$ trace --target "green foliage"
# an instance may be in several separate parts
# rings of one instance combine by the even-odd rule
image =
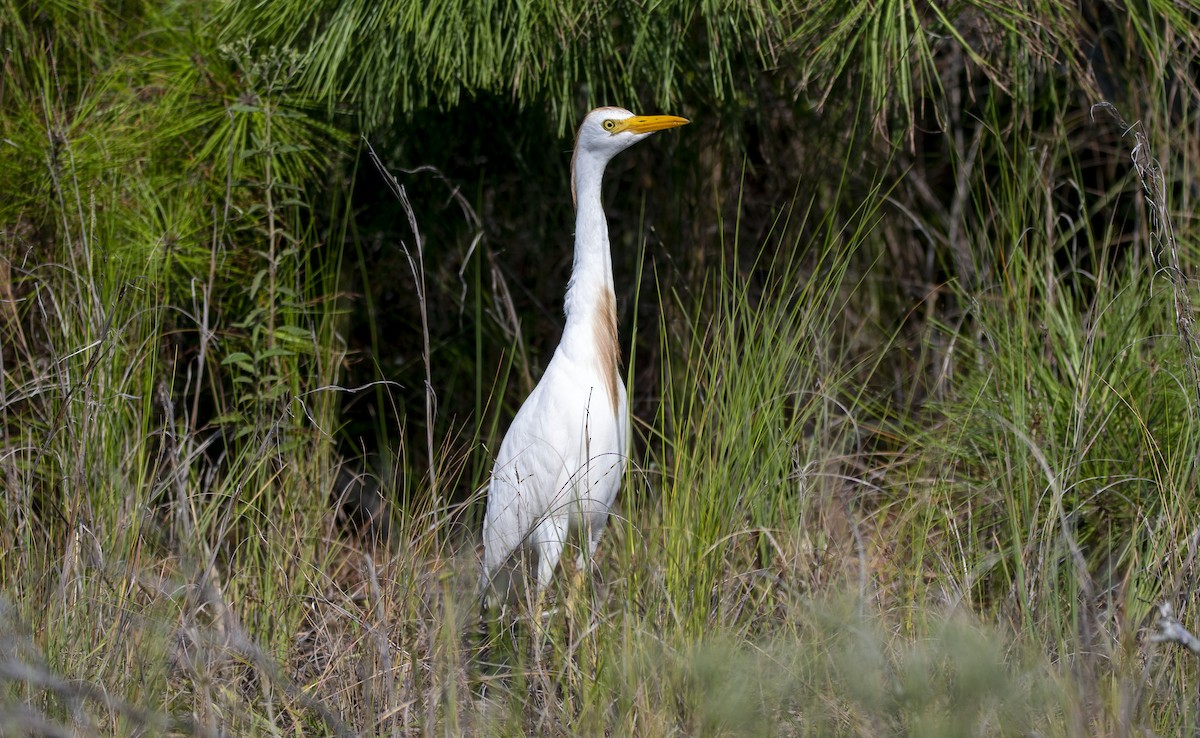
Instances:
[[[230,37],[247,34],[304,50],[308,66],[304,88],[336,109],[349,105],[362,114],[367,130],[392,125],[404,116],[428,107],[444,108],[482,95],[511,95],[520,102],[546,99],[559,131],[573,124],[580,89],[589,107],[614,99],[640,99],[667,107],[700,92],[706,99],[731,103],[738,99],[746,69],[773,63],[789,10],[785,2],[709,0],[700,4],[674,1],[650,4],[546,1],[502,3],[457,0],[453,2],[298,2],[230,6],[222,23]]]
[[[186,3],[0,0],[0,408],[0,734],[31,734],[1048,735],[1188,734],[1197,728],[1194,655],[1147,637],[1160,602],[1192,624],[1200,370],[1189,281],[1195,271],[1199,23],[1170,0],[917,3],[857,0],[724,2]],[[609,102],[693,116],[695,125],[613,162],[607,194],[623,336],[632,328],[628,377],[637,438],[621,505],[589,578],[565,564],[549,595],[481,628],[477,619],[479,495],[502,431],[553,349],[570,250],[569,128],[588,105]],[[406,212],[357,159],[352,140],[365,131],[413,201]],[[344,498],[396,502],[366,531],[342,519]],[[1131,128],[1093,106],[1103,98],[1138,123]]]
[[[769,569],[776,552],[769,541],[805,519],[807,507],[821,502],[832,487],[825,478],[838,475],[839,460],[852,442],[856,418],[843,416],[842,394],[848,392],[844,358],[830,339],[839,329],[834,316],[847,297],[844,281],[851,254],[869,238],[879,192],[847,224],[830,221],[817,231],[821,240],[804,246],[798,236],[806,224],[790,222],[791,212],[783,216],[767,250],[783,256],[765,258],[760,283],[753,287],[741,275],[718,273],[712,296],[688,307],[684,326],[662,325],[660,339],[687,350],[663,346],[663,414],[655,431],[662,444],[662,550],[656,557],[665,563],[664,581],[675,612],[684,615],[689,632],[700,635],[721,612],[709,606],[710,599],[720,601],[721,581],[730,563],[720,552],[744,555],[744,541],[750,540],[759,564]],[[862,397],[852,399],[848,407],[857,408]]]
[[[302,217],[318,199],[295,197],[330,160],[334,131],[294,110],[277,52],[259,58],[221,56],[186,8],[107,8],[85,2],[7,8],[3,18],[12,57],[2,94],[3,128],[4,358],[4,527],[0,572],[8,633],[32,657],[25,698],[36,713],[5,715],[17,733],[68,720],[86,731],[127,732],[192,722],[162,717],[154,705],[183,698],[171,666],[176,627],[196,635],[188,666],[210,675],[209,657],[227,662],[231,649],[253,664],[285,651],[304,609],[229,611],[223,599],[294,602],[323,555],[314,548],[332,469],[329,438],[310,427],[333,426],[336,403],[310,390],[336,384],[339,350],[331,329],[337,313],[323,306],[336,281],[337,262],[309,262],[314,226]],[[249,392],[222,372],[222,359],[243,350],[272,363]],[[253,407],[253,421],[220,433],[211,406]],[[124,23],[142,16],[157,31],[143,37]],[[226,635],[217,649],[200,632],[215,626]],[[241,308],[244,319],[227,319],[222,311]]]

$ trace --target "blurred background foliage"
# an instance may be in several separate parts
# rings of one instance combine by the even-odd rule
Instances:
[[[1113,201],[1129,174],[1120,131],[1109,118],[1096,122],[1090,106],[1106,100],[1148,126],[1172,126],[1190,121],[1198,44],[1196,18],[1176,2],[953,2],[547,2],[378,3],[374,2],[232,4],[219,17],[224,39],[253,36],[257,43],[294,50],[304,63],[296,87],[339,125],[366,136],[396,169],[437,169],[405,176],[425,232],[442,423],[473,426],[485,410],[470,388],[502,372],[512,351],[519,357],[515,401],[532,385],[557,341],[561,295],[570,264],[571,210],[567,185],[572,125],[590,108],[604,103],[689,116],[695,125],[614,162],[606,199],[613,234],[622,326],[653,325],[670,301],[637,300],[635,275],[653,274],[662,292],[702,293],[716,265],[733,262],[735,242],[741,271],[755,272],[781,209],[789,203],[848,214],[882,180],[891,203],[877,237],[856,253],[857,273],[884,262],[889,283],[876,285],[858,327],[861,340],[872,345],[907,321],[900,343],[923,335],[911,312],[916,302],[935,291],[936,313],[955,314],[962,308],[941,285],[949,281],[973,290],[992,278],[1028,223],[1003,221],[990,197],[1022,146],[1041,146],[1045,172],[1068,166],[1078,190],[1054,188],[1065,210],[1079,211],[1091,191]],[[348,408],[351,437],[366,433],[368,416],[382,436],[397,439],[396,417],[421,424],[408,409],[421,407],[418,311],[406,259],[395,244],[404,237],[405,219],[371,167],[360,167],[354,183],[359,270],[371,315],[351,317],[352,384],[388,376],[409,388],[393,416],[365,397]],[[903,365],[912,347],[895,355],[898,401],[917,408],[927,393],[925,367]],[[651,413],[656,393],[649,372],[660,362],[654,341],[636,349],[639,414]],[[1091,258],[1083,239],[1061,242],[1057,259],[1072,263]],[[1094,206],[1080,218],[1113,220],[1112,209]],[[1126,198],[1118,229],[1137,229]]]

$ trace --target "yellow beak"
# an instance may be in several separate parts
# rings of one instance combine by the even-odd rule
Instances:
[[[689,124],[689,120],[681,117],[666,115],[651,115],[649,116],[636,116],[621,121],[613,133],[625,130],[640,134],[653,132]]]

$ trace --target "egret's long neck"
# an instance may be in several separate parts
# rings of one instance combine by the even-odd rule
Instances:
[[[587,352],[594,350],[594,358],[605,380],[614,411],[617,405],[619,350],[611,258],[607,225],[601,202],[601,183],[606,162],[595,157],[578,155],[573,163],[574,190],[576,197],[576,219],[574,261],[565,299],[566,322],[562,345],[572,351]]]

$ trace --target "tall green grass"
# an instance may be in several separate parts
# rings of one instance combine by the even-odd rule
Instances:
[[[406,36],[345,36],[360,6],[271,7],[265,29],[247,9],[127,3],[122,16],[144,18],[150,34],[126,28],[107,7],[65,0],[33,6],[0,2],[6,50],[0,145],[0,359],[0,734],[161,735],[1133,735],[1195,732],[1195,656],[1149,638],[1160,602],[1194,623],[1197,372],[1182,308],[1195,258],[1195,90],[1188,77],[1197,31],[1172,3],[1130,3],[1110,34],[1086,50],[1070,29],[1090,23],[1059,3],[928,11],[902,2],[754,5],[727,22],[668,3],[612,28],[594,10],[550,5],[503,48],[407,47],[396,57],[430,66],[376,79],[340,58],[382,59]],[[652,73],[660,101],[687,89],[730,100],[747,59],[781,59],[815,47],[794,79],[780,68],[758,132],[841,123],[831,91],[853,86],[875,125],[836,132],[834,150],[804,149],[818,179],[785,170],[769,141],[744,158],[706,150],[714,192],[747,160],[737,204],[699,207],[678,196],[679,228],[654,211],[635,229],[614,196],[616,248],[641,243],[638,271],[620,296],[641,336],[629,361],[639,442],[593,577],[563,565],[543,610],[479,624],[476,518],[495,440],[538,368],[531,332],[507,290],[512,253],[485,243],[501,215],[482,193],[460,272],[430,263],[429,284],[463,281],[459,329],[475,346],[467,362],[424,329],[428,405],[464,392],[471,417],[405,411],[394,366],[377,359],[376,385],[347,388],[349,305],[361,297],[376,318],[371,267],[347,136],[315,114],[347,73],[365,120],[508,87],[523,61],[539,55],[608,91],[628,91]],[[338,518],[339,471],[350,468],[344,406],[367,391],[406,428],[382,454],[394,463],[388,539],[364,534]],[[1141,84],[1122,101],[1142,120],[1136,137],[1079,101],[1107,83],[1081,70],[1105,54]],[[546,32],[568,9],[564,33],[593,33],[595,60],[551,54],[564,40]],[[505,21],[467,3],[459,16],[397,15],[415,35],[435,22]],[[801,180],[792,199],[761,201],[767,178]],[[526,103],[573,76],[547,74],[528,83]],[[699,281],[681,280],[680,256],[706,255]],[[549,105],[565,120],[577,90],[564,88]],[[790,101],[801,80],[819,90],[810,106]],[[691,252],[654,243],[696,233]],[[646,179],[618,168],[623,188],[643,188]],[[704,83],[675,72],[697,58]],[[286,46],[315,23],[312,47]],[[372,350],[395,339],[372,325]]]

